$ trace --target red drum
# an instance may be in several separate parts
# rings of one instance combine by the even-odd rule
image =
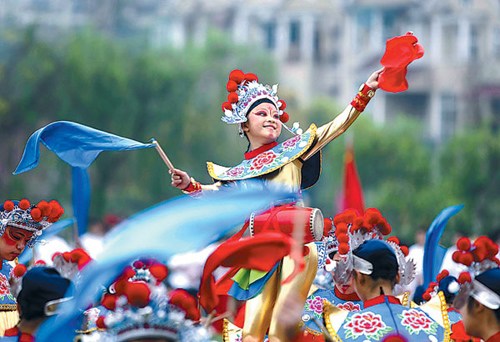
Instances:
[[[250,232],[252,236],[267,231],[280,231],[292,237],[295,224],[299,224],[302,228],[304,232],[304,243],[316,241],[320,241],[324,235],[324,219],[321,210],[316,208],[302,207],[298,207],[291,205],[276,206],[263,213],[258,215],[252,214],[250,217],[249,226]]]

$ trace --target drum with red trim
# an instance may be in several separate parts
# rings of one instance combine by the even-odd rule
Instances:
[[[320,241],[324,235],[324,219],[321,210],[317,208],[302,207],[298,207],[291,205],[285,205],[272,208],[265,212],[258,215],[250,215],[249,229],[252,236],[267,231],[280,231],[292,237],[295,224],[299,224],[304,232],[304,243],[316,241]]]

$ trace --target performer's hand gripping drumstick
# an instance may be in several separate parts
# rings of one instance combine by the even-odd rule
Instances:
[[[161,147],[157,141],[153,139],[152,143],[155,145],[155,148],[159,154],[161,158],[167,166],[169,168],[169,172],[172,173],[175,169],[173,165],[168,157]]]
[[[170,160],[157,141],[153,139],[153,143],[160,156],[169,169],[169,174],[171,174],[171,185],[182,190],[189,186],[191,179],[187,173],[181,170],[175,168]]]

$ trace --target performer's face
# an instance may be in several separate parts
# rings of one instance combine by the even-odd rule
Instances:
[[[462,317],[462,321],[466,330],[467,334],[474,336],[479,336],[479,332],[480,332],[478,328],[482,326],[484,322],[481,322],[482,317],[479,312],[480,310],[481,304],[469,297],[466,302],[459,310]],[[484,306],[481,308],[484,309]]]
[[[0,258],[4,260],[11,261],[18,257],[22,253],[31,237],[33,236],[33,233],[20,228],[13,227],[7,226],[5,231],[0,240]]]
[[[243,128],[250,142],[251,148],[254,149],[266,144],[276,141],[281,133],[282,125],[280,120],[278,111],[274,105],[270,103],[261,103],[254,108],[248,115],[248,120],[243,124]]]
[[[350,278],[347,284],[339,285],[341,284],[335,284],[335,286],[340,293],[345,294],[350,294],[355,293],[355,291],[353,281],[354,281],[352,276]],[[338,262],[341,258],[339,253],[335,253],[333,260]]]

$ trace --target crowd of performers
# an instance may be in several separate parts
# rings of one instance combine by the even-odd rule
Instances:
[[[405,289],[415,276],[415,264],[408,257],[408,248],[400,243],[390,225],[378,209],[371,208],[362,213],[350,209],[325,219],[319,209],[306,207],[299,195],[269,204],[267,211],[252,214],[237,233],[218,244],[205,261],[197,293],[172,286],[166,260],[158,260],[147,255],[132,260],[112,282],[99,284],[102,290],[99,300],[81,309],[79,328],[69,340],[66,335],[60,340],[101,341],[348,341],[500,341],[500,274],[497,245],[486,237],[479,237],[474,241],[464,238],[458,240],[454,260],[467,268],[456,278],[443,271],[424,293],[422,302],[416,303]],[[373,73],[361,87],[352,102],[330,122],[318,127],[313,124],[303,132],[297,125],[287,126],[286,102],[278,97],[277,86],[261,84],[255,74],[232,70],[227,83],[228,101],[222,104],[223,122],[237,125],[240,136],[249,142],[242,163],[230,168],[208,163],[208,170],[215,183],[203,186],[183,170],[171,169],[171,184],[198,201],[206,192],[245,189],[258,180],[262,191],[284,190],[296,194],[314,185],[320,176],[322,149],[349,128],[362,112],[379,87],[391,81],[391,69],[386,67]],[[64,210],[56,200],[35,203],[22,199],[4,201],[0,208],[0,254],[2,261],[0,280],[0,331],[5,341],[34,341],[41,326],[61,315],[64,304],[75,299],[73,295],[85,271],[94,261],[84,249],[54,254],[50,265],[40,262],[16,265],[17,258],[26,247],[32,247],[46,228],[63,216]],[[284,127],[292,137],[279,140]]]

